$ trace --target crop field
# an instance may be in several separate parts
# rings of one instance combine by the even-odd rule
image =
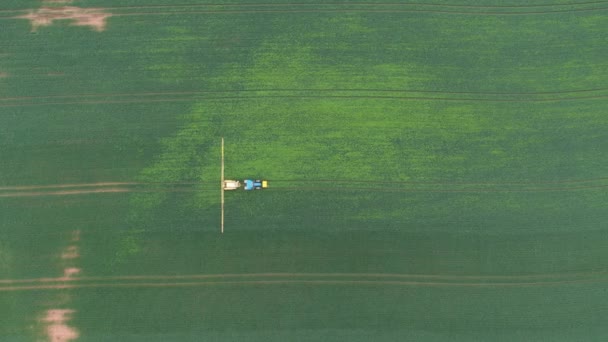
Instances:
[[[532,0],[389,1],[282,2],[219,0],[211,3],[150,0],[4,0],[0,6],[0,341],[607,341],[608,324],[608,1]],[[268,190],[225,192],[225,233],[220,235],[220,139],[225,138],[225,174],[227,179],[268,179]]]

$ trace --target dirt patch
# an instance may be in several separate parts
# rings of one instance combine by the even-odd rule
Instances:
[[[80,268],[70,267],[64,269],[64,276],[61,278],[59,279],[63,280],[67,280],[77,275],[81,272],[81,270]]]
[[[8,74],[4,72],[0,72],[0,79],[3,78],[7,78],[8,76]]]
[[[30,10],[28,14],[14,17],[20,19],[29,19],[32,26],[32,31],[36,31],[39,27],[52,25],[55,20],[73,20],[72,25],[79,26],[89,26],[94,30],[100,32],[105,30],[106,26],[106,19],[113,15],[100,8],[83,8],[71,6],[64,6],[62,7],[44,7],[34,10]]]
[[[45,316],[40,319],[46,325],[45,334],[49,341],[58,342],[66,342],[78,339],[79,335],[78,330],[68,324],[76,310],[68,309],[51,309],[46,311]]]

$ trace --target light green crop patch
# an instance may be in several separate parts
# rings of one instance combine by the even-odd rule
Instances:
[[[205,210],[218,206],[219,181],[219,138],[226,138],[226,177],[230,179],[261,178],[270,180],[270,187],[278,190],[321,180],[341,180],[362,181],[440,182],[435,185],[394,185],[413,192],[369,196],[362,192],[329,196],[318,206],[336,205],[332,223],[372,220],[378,224],[403,221],[411,224],[408,229],[445,229],[448,218],[459,217],[462,231],[482,230],[494,220],[517,223],[522,213],[541,220],[540,210],[559,212],[564,205],[557,196],[545,193],[537,203],[525,194],[545,179],[569,179],[594,173],[592,159],[575,162],[565,158],[573,156],[567,148],[558,150],[553,147],[558,139],[571,142],[592,130],[588,124],[578,121],[571,111],[589,106],[587,117],[600,127],[606,124],[593,115],[598,107],[578,100],[576,105],[540,100],[554,95],[517,95],[527,89],[544,89],[517,79],[523,70],[513,68],[511,40],[501,36],[511,22],[503,18],[481,18],[438,32],[447,23],[430,20],[418,31],[397,40],[395,23],[368,29],[371,20],[349,15],[345,20],[324,16],[308,25],[300,20],[282,31],[270,34],[251,50],[247,62],[224,62],[218,74],[205,80],[212,89],[226,90],[222,94],[197,99],[179,131],[173,136],[163,139],[162,149],[154,163],[142,171],[140,179],[147,182],[200,182],[196,191],[177,198],[169,193],[145,193],[132,196],[134,217],[148,217],[145,213],[178,200],[183,207]],[[291,208],[270,193],[259,204],[248,203],[244,196],[233,196],[233,205],[250,214],[262,209],[265,203],[272,206],[277,217]],[[479,76],[479,80],[500,76],[505,94],[480,91],[458,92],[457,82],[467,82]],[[389,48],[402,50],[405,54],[369,54],[381,36],[387,36]],[[532,37],[538,25],[516,18],[520,34]],[[496,69],[499,57],[495,51],[507,51],[504,69]],[[531,63],[538,63],[538,57],[528,54],[521,57]],[[367,209],[357,212],[335,202]],[[531,182],[516,188],[507,182]],[[578,145],[592,144],[590,135]],[[580,158],[590,156],[590,152],[579,152]],[[441,39],[426,41],[438,33]],[[441,54],[451,49],[454,57]],[[557,139],[555,130],[566,132]],[[476,68],[463,68],[474,61]],[[552,65],[563,65],[563,61],[555,60]],[[453,37],[463,37],[457,45]],[[502,77],[510,69],[513,75]],[[311,207],[305,200],[301,207]],[[449,195],[441,191],[457,191]],[[475,183],[494,183],[481,186]]]
[[[250,67],[233,66],[229,69],[233,74],[222,75],[214,82],[221,83],[224,78],[246,84],[256,84],[258,89],[279,89],[244,93],[229,104],[224,101],[202,101],[195,105],[182,129],[174,136],[163,140],[163,151],[152,166],[142,171],[141,180],[153,182],[177,182],[187,180],[215,181],[217,170],[216,162],[203,156],[213,154],[208,148],[216,148],[220,135],[227,138],[227,178],[262,177],[272,179],[401,179],[430,179],[438,177],[446,169],[456,169],[466,162],[465,151],[445,151],[445,147],[453,145],[465,136],[478,133],[491,125],[472,105],[458,105],[448,106],[425,101],[375,98],[376,94],[368,91],[327,92],[328,89],[401,89],[420,85],[416,79],[411,86],[407,84],[407,74],[416,69],[416,65],[378,64],[356,70],[355,66],[328,65],[314,51],[313,46],[289,45],[283,35],[263,44],[253,55],[253,61]],[[161,203],[166,194],[144,194],[135,196],[143,207],[153,207]],[[211,164],[203,165],[202,160],[209,160]],[[304,93],[297,89],[312,89]]]

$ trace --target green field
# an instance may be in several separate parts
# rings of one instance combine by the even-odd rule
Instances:
[[[608,2],[462,0],[409,3],[373,1],[300,2],[229,1],[195,2],[83,0],[70,3],[8,0],[0,5],[0,341],[603,341],[608,338],[606,285],[608,281],[608,210]],[[220,137],[226,141],[226,178],[268,178],[270,189],[226,192],[225,233],[220,235]],[[99,14],[105,27],[84,19]],[[85,20],[79,26],[71,13]]]

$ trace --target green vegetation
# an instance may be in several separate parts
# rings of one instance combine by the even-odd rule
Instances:
[[[427,5],[314,4],[264,6],[226,1],[224,6],[176,6],[157,1],[142,3],[100,0],[70,5],[105,8],[112,15],[102,33],[61,20],[32,32],[26,19],[8,19],[40,4],[33,1],[8,1],[0,36],[0,135],[0,315],[0,336],[27,340],[42,333],[41,313],[56,306],[76,309],[71,322],[84,340],[308,340],[414,340],[422,341],[605,340],[605,287],[608,160],[604,147],[608,141],[606,43],[606,3],[530,2],[518,7],[495,1],[438,2]],[[219,140],[226,138],[226,177],[237,179],[252,177],[269,179],[270,190],[226,193],[226,234],[219,236]],[[83,279],[75,289],[6,290],[31,283],[1,283],[3,279],[60,278],[68,267],[78,268]],[[170,277],[232,274],[220,284],[164,288],[158,284],[203,281]],[[77,243],[79,253],[76,259],[62,260],[62,251]],[[65,188],[17,189],[13,187],[79,184]],[[136,275],[168,277],[143,281],[120,277]],[[399,275],[401,284],[393,284],[381,274]],[[261,274],[237,285],[243,274]],[[274,278],[267,273],[296,274]],[[101,186],[88,183],[130,183]]]

